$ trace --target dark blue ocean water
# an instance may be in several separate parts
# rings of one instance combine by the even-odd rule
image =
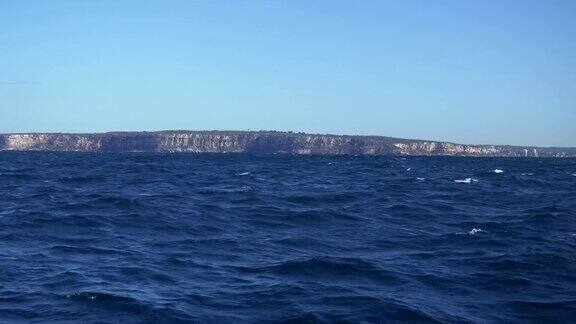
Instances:
[[[45,153],[0,152],[0,322],[203,322],[386,322],[390,321],[457,322],[576,322],[576,159],[523,159],[426,157],[328,157],[292,156]]]

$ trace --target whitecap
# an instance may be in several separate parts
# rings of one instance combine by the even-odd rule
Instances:
[[[411,168],[407,168],[406,171],[411,171]]]
[[[459,183],[466,183],[477,182],[478,180],[471,178],[466,178],[462,180],[454,180],[454,182]]]
[[[474,228],[467,233],[470,235],[475,235],[479,233],[484,232],[484,230],[476,228]]]
[[[523,173],[520,175],[525,176],[531,176],[535,173]]]
[[[500,169],[495,169],[493,172],[497,174],[505,173],[504,172],[504,171]]]
[[[418,178],[415,179],[419,181],[423,181],[427,178],[422,178],[418,177]]]
[[[575,173],[573,174],[572,175],[572,176],[576,176],[576,173]]]
[[[250,172],[244,172],[242,173],[238,173],[235,175],[239,176],[243,176],[250,175]]]

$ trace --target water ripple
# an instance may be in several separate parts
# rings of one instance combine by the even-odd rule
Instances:
[[[270,155],[106,154],[21,152],[0,152],[0,321],[5,322],[183,322],[245,323],[262,322],[576,322],[576,196],[573,159],[526,159],[434,157],[335,157]]]

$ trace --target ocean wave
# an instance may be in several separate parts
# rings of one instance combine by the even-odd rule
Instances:
[[[244,185],[239,187],[225,188],[226,187],[218,188],[204,188],[199,190],[198,193],[206,195],[230,194],[253,192],[254,188],[250,186]]]
[[[403,280],[400,276],[380,268],[368,261],[356,258],[317,257],[297,260],[291,260],[273,265],[254,268],[248,268],[244,271],[261,273],[269,275],[276,275],[292,277],[316,277],[323,281],[335,277],[341,277],[356,278],[360,280],[374,280],[391,284],[400,284]]]
[[[470,235],[475,235],[479,233],[485,232],[484,230],[476,228],[471,229],[468,233]]]
[[[143,321],[183,323],[193,320],[197,317],[190,313],[184,312],[164,306],[157,306],[151,303],[132,296],[125,296],[102,292],[92,292],[87,291],[83,292],[76,292],[65,294],[64,298],[73,302],[88,305],[93,310],[88,318],[92,318],[93,321],[99,321],[100,316],[99,311],[105,312],[114,311],[118,312],[119,318],[129,316],[133,319],[139,319]]]
[[[295,322],[574,322],[572,283],[576,282],[574,214],[574,159],[520,159],[439,157],[283,156],[239,154],[216,155],[196,154],[126,154],[34,153],[14,152],[0,155],[0,278],[0,322],[212,322],[216,323]],[[505,174],[495,174],[496,167]]]
[[[103,176],[66,176],[58,179],[59,182],[68,183],[72,183],[72,184],[76,183],[80,184],[81,183],[87,183],[101,181],[105,179]]]
[[[466,179],[458,180],[454,180],[454,182],[459,183],[466,183],[466,184],[474,182],[478,182],[478,180],[477,179],[469,178],[464,178]]]

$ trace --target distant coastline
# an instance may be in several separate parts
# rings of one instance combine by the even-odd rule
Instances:
[[[24,133],[0,134],[0,150],[31,151],[70,151],[93,152],[122,152],[211,153],[247,153],[313,155],[397,155],[434,156],[478,156],[511,157],[576,157],[576,147],[546,147],[495,145],[470,145],[439,141],[405,139],[381,136],[343,135],[314,134],[272,131],[195,131],[176,130],[172,131],[89,133]]]

